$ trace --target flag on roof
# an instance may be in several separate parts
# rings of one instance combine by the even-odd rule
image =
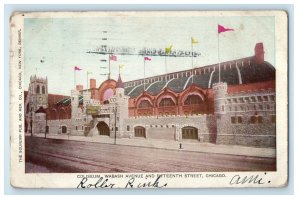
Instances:
[[[147,57],[144,57],[144,61],[151,61],[151,58]]]
[[[78,71],[82,70],[79,66],[75,66],[74,68],[75,72],[77,70]]]
[[[193,44],[197,44],[198,42],[198,40],[193,37],[191,37],[191,43]]]
[[[166,54],[170,54],[172,49],[173,45],[168,46],[170,47],[165,48],[165,52]]]
[[[115,61],[117,61],[117,56],[113,55],[110,55],[110,60]]]
[[[235,30],[230,28],[226,28],[223,26],[218,24],[218,32],[220,35],[220,33],[229,31],[233,31]]]

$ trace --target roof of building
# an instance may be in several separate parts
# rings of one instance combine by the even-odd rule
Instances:
[[[146,90],[149,94],[154,95],[158,94],[161,90],[167,87],[171,90],[177,93],[181,92],[192,84],[196,84],[196,85],[205,89],[210,88],[213,83],[217,83],[219,80],[219,69],[218,64],[208,66],[196,68],[193,70],[201,69],[203,73],[197,73],[192,78],[191,74],[191,70],[180,71],[172,74],[170,79],[166,78],[171,74],[166,74],[155,77],[152,77],[153,81],[152,83],[147,83],[145,86]],[[227,82],[228,85],[233,85],[254,83],[275,80],[275,69],[270,63],[266,62],[262,64],[256,64],[254,57],[250,57],[242,59],[235,60],[228,62],[221,63],[221,72],[220,78],[221,82]],[[125,94],[130,96],[132,98],[139,96],[144,90],[143,84],[133,84],[134,80],[130,82],[125,82]],[[147,81],[145,82],[150,82],[151,78],[150,76]]]

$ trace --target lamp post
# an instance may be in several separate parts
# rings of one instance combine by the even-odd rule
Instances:
[[[116,146],[116,130],[117,122],[116,124],[117,120],[116,122],[117,118],[117,107],[116,105],[114,109],[115,121],[115,125],[114,129],[115,133],[114,138],[114,143]]]
[[[30,121],[31,135],[32,138],[33,134],[33,129],[32,125],[33,121],[32,116],[33,118],[32,109],[31,111],[31,116]]]

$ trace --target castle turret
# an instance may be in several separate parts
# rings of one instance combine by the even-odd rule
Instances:
[[[72,112],[71,113],[71,117],[72,119],[76,119],[78,113],[79,99],[79,91],[77,90],[71,90],[71,108]]]
[[[224,114],[226,113],[225,104],[227,93],[227,83],[225,82],[221,82],[213,84],[214,98],[214,105],[215,111],[214,109],[215,114]]]
[[[120,74],[119,75],[118,80],[116,86],[116,94],[118,98],[122,98],[124,95],[124,83],[122,81]]]

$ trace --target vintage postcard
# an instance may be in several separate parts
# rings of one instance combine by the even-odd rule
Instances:
[[[46,12],[14,13],[10,18],[10,105],[11,161],[11,186],[23,188],[205,188],[230,187],[277,187],[286,186],[288,182],[287,73],[288,68],[287,33],[288,14],[283,11],[163,11],[151,12]]]

